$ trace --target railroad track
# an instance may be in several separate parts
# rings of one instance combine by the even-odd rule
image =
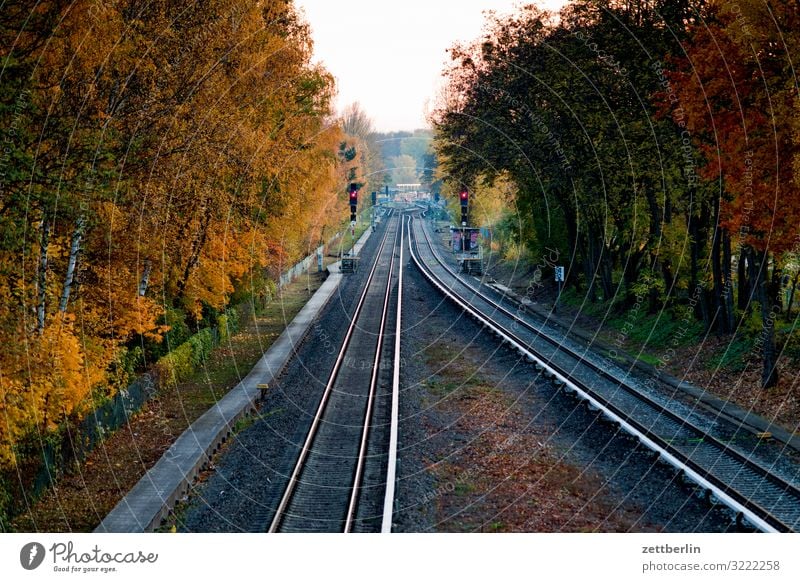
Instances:
[[[708,429],[700,427],[689,411],[678,411],[613,375],[601,365],[535,326],[482,291],[468,284],[440,257],[422,224],[409,218],[409,243],[412,259],[424,276],[448,298],[481,324],[532,362],[541,373],[566,390],[580,397],[591,407],[619,426],[705,491],[711,501],[725,505],[733,511],[737,522],[747,522],[756,529],[767,532],[787,532],[800,530],[800,491],[796,484],[754,458],[735,449]]]
[[[269,527],[268,532],[323,532],[390,531],[393,504],[397,441],[397,409],[399,388],[400,308],[402,297],[402,262],[404,226],[398,218],[390,220],[354,312],[304,443]]]

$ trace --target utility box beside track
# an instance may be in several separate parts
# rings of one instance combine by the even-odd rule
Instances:
[[[458,262],[460,271],[467,274],[476,275],[482,275],[482,250],[480,244],[480,228],[464,226],[450,226],[451,236],[451,246]]]
[[[358,269],[360,257],[356,256],[344,255],[341,259],[340,271],[343,273],[355,273]]]

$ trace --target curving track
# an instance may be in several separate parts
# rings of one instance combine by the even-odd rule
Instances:
[[[269,532],[311,532],[390,531],[393,500],[397,437],[396,425],[399,376],[399,336],[402,275],[402,243],[405,227],[394,217],[388,225],[334,365],[309,431],[270,525]]]
[[[429,281],[468,314],[534,363],[542,373],[581,398],[684,474],[688,479],[704,488],[712,499],[729,507],[739,520],[745,520],[760,531],[800,531],[800,491],[796,482],[779,475],[773,468],[734,448],[713,433],[717,430],[701,426],[692,416],[652,397],[634,385],[613,375],[600,364],[538,328],[481,290],[469,285],[441,259],[421,222],[409,219],[409,244],[413,261]]]

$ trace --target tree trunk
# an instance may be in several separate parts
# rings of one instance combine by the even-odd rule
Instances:
[[[80,217],[76,222],[72,237],[64,286],[59,305],[59,311],[62,313],[66,312],[70,295],[72,284],[74,280],[74,276],[77,259],[80,248],[80,244],[83,234],[84,222],[84,218]]]
[[[737,267],[737,306],[740,312],[744,313],[749,310],[752,292],[748,276],[747,265],[748,260],[752,260],[748,257],[747,247],[742,247]]]
[[[587,285],[587,296],[593,304],[597,301],[596,293],[595,278],[596,270],[594,262],[594,243],[593,238],[590,233],[588,233],[586,239],[584,265],[585,274]]]
[[[139,282],[138,291],[138,296],[143,297],[146,293],[152,268],[152,261],[149,259],[145,259],[143,272]]]
[[[712,317],[711,325],[717,329],[721,333],[728,333],[724,328],[724,322],[727,318],[721,317],[721,310],[723,309],[722,290],[721,256],[720,231],[719,226],[715,231],[712,242],[711,257],[712,268],[713,286]]]
[[[699,229],[694,218],[690,218],[689,228],[690,238],[690,269],[689,296],[692,297],[697,289],[699,284],[698,276],[699,250],[699,245],[698,241],[699,235]],[[695,317],[699,318],[703,317],[703,298],[694,305],[694,313]]]
[[[672,271],[672,264],[670,258],[664,258],[662,261],[662,274],[665,285],[665,293],[664,302],[666,303],[668,298],[672,296],[676,280],[676,276]],[[672,204],[669,196],[665,191],[664,202],[663,224],[667,225],[671,224],[672,216]]]
[[[182,299],[190,276],[198,262],[207,237],[207,230],[212,216],[211,207],[205,200],[201,206],[201,216],[198,231],[194,237],[192,243],[189,256],[183,272],[182,276],[177,285],[177,290],[176,299]]]
[[[655,191],[646,183],[642,183],[642,190],[645,196],[650,214],[650,220],[648,238],[648,246],[651,250],[651,253],[660,246],[662,235],[662,225],[664,218],[663,212]]]
[[[722,245],[723,243],[723,260],[722,271],[724,279],[724,291],[723,295],[724,303],[725,324],[728,333],[732,333],[735,328],[735,314],[733,304],[733,284],[731,268],[731,262],[732,258],[731,251],[731,241],[729,232],[723,229]]]
[[[650,220],[647,246],[650,254],[650,268],[654,276],[662,271],[662,266],[658,251],[662,243],[663,210],[655,191],[646,183],[642,183],[642,190],[647,201],[650,214]],[[657,288],[653,287],[650,291],[648,305],[648,313],[656,313],[660,308]]]
[[[715,326],[720,334],[727,334],[731,332],[727,325],[729,319],[725,311],[726,302],[723,296],[724,290],[724,286],[722,266],[723,261],[722,256],[722,228],[719,223],[719,198],[717,197],[714,203],[714,220],[715,228],[712,241],[712,250],[711,257],[713,281],[713,300],[711,326]]]
[[[602,254],[600,258],[600,269],[601,283],[605,300],[607,301],[611,299],[614,294],[612,270],[612,263],[610,251],[603,242],[602,247]]]
[[[627,259],[626,263],[622,265],[622,275],[625,286],[625,307],[630,307],[635,304],[636,298],[633,292],[633,287],[638,279],[642,259],[644,255],[643,251],[630,249],[623,254]]]
[[[757,254],[757,274],[754,283],[757,287],[758,299],[761,305],[762,327],[761,337],[762,347],[762,388],[769,388],[776,385],[779,379],[777,368],[777,357],[774,340],[774,315],[773,308],[775,304],[774,289],[774,284],[770,282],[767,275],[768,267],[768,255],[766,251],[762,251]]]
[[[698,267],[700,251],[699,250],[699,229],[696,218],[690,215],[689,220],[688,228],[690,240],[690,272],[689,291],[690,297],[698,285]]]
[[[661,266],[662,276],[665,286],[665,296],[664,300],[666,304],[667,299],[673,295],[675,283],[676,283],[676,275],[672,271],[672,265],[669,259],[662,260]]]
[[[46,279],[48,264],[48,250],[50,231],[50,225],[44,217],[42,223],[42,229],[40,241],[40,257],[38,266],[37,281],[38,292],[37,313],[37,329],[40,334],[43,330],[45,322],[46,308]]]
[[[579,242],[579,237],[577,225],[577,218],[575,213],[568,200],[566,201],[561,201],[560,206],[562,210],[568,237],[568,244],[572,245],[571,252],[573,257],[578,257],[580,252],[578,248]],[[573,281],[577,284],[579,277],[574,277]]]
[[[689,296],[693,297],[698,286],[702,286],[699,299],[695,306],[695,316],[703,321],[706,331],[711,327],[711,319],[709,313],[709,295],[705,285],[701,285],[699,278],[699,265],[702,257],[705,253],[707,241],[710,212],[708,205],[701,203],[699,217],[690,213],[689,219],[690,247],[691,259]],[[692,200],[696,200],[696,192],[692,190]]]
[[[704,325],[704,329],[707,331],[711,330],[713,323],[713,294],[704,286],[701,291],[699,305],[700,303],[700,313]]]
[[[786,316],[786,321],[791,321],[792,315],[791,313],[792,309],[795,292],[798,281],[800,277],[800,270],[793,276],[791,290],[789,295]]]

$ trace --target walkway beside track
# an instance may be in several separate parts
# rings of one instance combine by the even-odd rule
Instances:
[[[328,267],[328,276],[325,281],[243,380],[189,427],[104,519],[94,532],[103,533],[135,533],[155,530],[180,498],[184,495],[218,447],[228,438],[236,422],[254,411],[261,391],[260,385],[268,385],[275,381],[291,359],[319,314],[334,294],[343,277],[339,270],[339,262]],[[359,255],[372,230],[368,229],[354,245],[354,252]]]

